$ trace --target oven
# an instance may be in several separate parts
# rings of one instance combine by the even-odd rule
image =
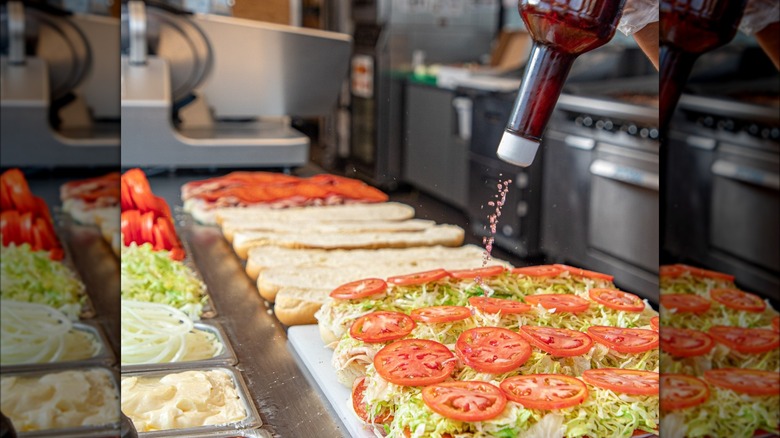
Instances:
[[[668,151],[665,161],[666,176],[665,183],[668,206],[665,216],[664,255],[668,261],[681,261],[735,274],[739,287],[776,299],[780,298],[780,158],[780,86],[775,82],[762,84],[752,80],[752,84],[733,84],[727,89],[721,87],[717,95],[683,94],[671,125]],[[767,91],[752,94],[749,89]]]
[[[614,274],[617,286],[654,300],[658,292],[659,228],[659,137],[657,109],[657,78],[638,78],[624,84],[614,81],[609,84],[591,85],[585,84],[569,88],[572,93],[561,96],[542,142],[544,161],[541,221],[541,248],[551,261],[568,263],[590,269]],[[614,92],[621,89],[633,91],[629,93]]]

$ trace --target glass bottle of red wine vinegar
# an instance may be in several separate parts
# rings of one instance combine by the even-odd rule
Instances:
[[[747,0],[660,0],[660,32],[659,36],[660,50],[660,118],[662,127],[667,127],[672,115],[696,60],[701,54],[726,44],[734,38]]]
[[[502,160],[521,166],[529,166],[535,157],[543,132],[555,106],[570,69],[577,56],[606,44],[613,37],[623,8],[624,0],[520,0],[518,10],[534,43],[510,119],[496,153]]]

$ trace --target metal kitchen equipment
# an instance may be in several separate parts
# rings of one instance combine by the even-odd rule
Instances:
[[[291,127],[289,115],[306,117],[324,115],[332,110],[342,81],[347,71],[351,40],[348,35],[206,14],[193,14],[170,7],[150,6],[138,1],[130,1],[123,12],[121,73],[122,79],[122,163],[126,166],[210,167],[219,166],[244,167],[294,167],[308,162],[309,138]]]
[[[0,155],[4,166],[102,166],[118,164],[120,136],[119,67],[119,19],[93,14],[77,14],[38,2],[9,1],[3,3],[0,15],[1,74],[0,89],[0,136],[3,146]]]
[[[669,143],[664,164],[667,209],[665,213],[664,254],[671,262],[680,261],[729,273],[736,276],[738,286],[776,300],[780,299],[780,194],[780,83],[775,70],[771,68],[769,77],[723,82],[689,82],[689,93],[682,96],[669,130]],[[717,55],[721,60],[736,58],[724,56],[725,50]],[[739,53],[736,59],[747,57],[746,53]],[[755,74],[755,63],[750,72]],[[712,72],[712,67],[701,71]]]
[[[658,291],[659,175],[658,84],[656,76],[569,86],[570,94],[562,94],[545,135],[541,239],[542,249],[550,259],[613,274],[617,285],[647,298],[656,299]]]
[[[473,62],[489,52],[497,27],[499,15],[499,2],[495,0],[418,1],[414,0],[364,0],[353,4],[352,14],[355,24],[354,34],[355,46],[352,57],[350,107],[351,140],[346,170],[379,186],[395,187],[399,182],[402,172],[404,81],[411,68],[413,52],[424,53],[426,64]]]

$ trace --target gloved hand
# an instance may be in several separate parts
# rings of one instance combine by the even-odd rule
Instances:
[[[768,25],[774,22],[780,21],[780,2],[777,0],[748,0],[747,4],[744,11],[742,19],[739,25],[739,30],[747,35],[753,35],[765,28]]]
[[[618,25],[618,30],[628,36],[632,35],[643,28],[649,23],[659,21],[659,0],[626,0],[623,11],[623,14]],[[755,0],[758,1],[778,1],[776,0]]]

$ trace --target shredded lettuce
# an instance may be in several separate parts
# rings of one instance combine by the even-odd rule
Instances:
[[[694,276],[687,272],[677,278],[667,277],[661,277],[660,282],[660,289],[662,294],[667,293],[676,293],[680,294],[691,293],[699,295],[704,297],[709,298],[709,291],[713,289],[724,288],[735,288],[733,281],[728,281],[724,279],[718,279]]]
[[[592,303],[588,310],[578,313],[557,312],[553,309],[548,310],[539,305],[533,307],[535,325],[546,326],[581,331],[586,331],[588,327],[599,325],[626,328],[637,328],[649,326],[651,317],[658,315],[649,305],[641,312],[630,312],[614,310],[605,306]]]
[[[681,313],[660,306],[660,315],[665,326],[679,328],[688,328],[702,331],[706,331],[713,326],[719,325],[749,328],[758,328],[771,326],[771,319],[779,314],[775,311],[767,300],[767,308],[762,312],[751,312],[734,309],[722,305],[712,300],[712,306],[708,311],[701,314],[694,314],[685,312]]]
[[[665,420],[662,426],[662,436],[666,437],[664,426],[671,432],[677,433],[684,428],[684,435],[691,438],[706,437],[722,437],[751,438],[758,429],[775,434],[780,433],[778,426],[780,422],[780,395],[770,396],[752,396],[710,385],[710,398],[703,404],[675,412],[672,421]],[[665,419],[671,415],[664,414]]]
[[[730,368],[740,368],[780,372],[780,349],[775,349],[762,353],[741,353],[717,342],[714,347],[707,355],[685,358],[677,358],[666,353],[662,353],[662,368],[664,373],[679,373],[697,376],[702,376],[704,372],[711,369]]]
[[[82,305],[86,301],[85,288],[82,282],[76,277],[75,273],[61,262],[49,259],[49,252],[37,251],[32,251],[30,245],[25,243],[19,246],[13,244],[0,247],[0,296],[4,299],[25,302],[44,304],[57,309],[67,315],[69,319],[74,320],[78,319]]]
[[[167,251],[154,251],[149,243],[138,246],[134,243],[129,246],[123,246],[121,256],[121,295],[123,299],[167,304],[184,312],[191,318],[195,320],[199,319],[204,305],[207,301],[206,288],[203,283],[189,267],[182,263],[171,259]]]

